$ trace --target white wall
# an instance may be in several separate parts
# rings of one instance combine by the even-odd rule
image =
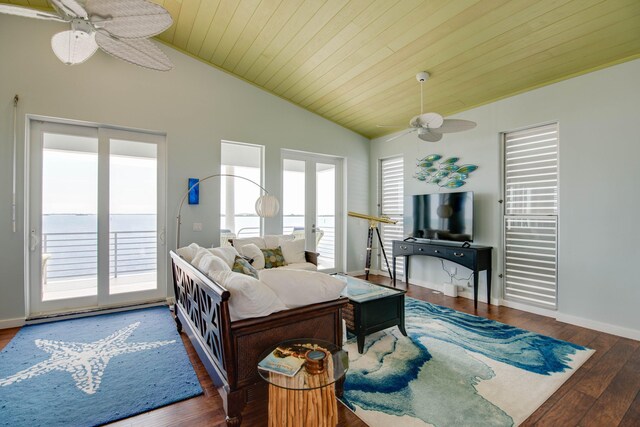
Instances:
[[[2,15],[0,21],[0,239],[0,272],[0,320],[24,318],[23,251],[24,225],[20,223],[18,233],[11,233],[11,207],[12,102],[14,94],[20,94],[18,130],[19,165],[19,218],[23,217],[23,167],[25,114],[33,114],[166,132],[168,142],[168,221],[167,240],[171,247],[175,234],[174,219],[178,200],[185,188],[188,177],[201,177],[219,171],[220,139],[266,145],[266,188],[280,198],[280,149],[286,148],[346,157],[347,210],[364,211],[368,205],[368,140],[320,117],[165,46],[161,47],[175,64],[175,69],[168,73],[153,72],[119,61],[99,52],[85,64],[70,67],[61,64],[49,48],[51,35],[67,28],[64,24],[32,20]],[[182,241],[206,244],[217,241],[219,184],[211,181],[201,188],[201,205],[183,209]],[[358,269],[360,246],[352,244],[366,239],[363,230],[349,229],[346,270]],[[267,219],[266,233],[278,233],[281,219]],[[202,222],[205,228],[202,233],[190,232],[192,222]]]
[[[474,191],[476,195],[476,243],[494,246],[493,300],[502,296],[502,282],[497,276],[502,269],[500,189],[500,169],[499,132],[555,121],[559,123],[560,147],[560,190],[558,308],[557,317],[561,320],[625,335],[640,338],[640,280],[634,264],[640,260],[640,227],[638,217],[640,206],[640,132],[639,128],[640,96],[640,60],[635,60],[535,90],[464,112],[455,117],[478,122],[477,128],[468,132],[447,135],[438,143],[420,142],[416,136],[406,136],[389,143],[384,142],[388,137],[373,140],[370,154],[372,183],[377,183],[377,170],[374,165],[379,158],[395,154],[405,154],[405,195],[437,192],[437,187],[422,183],[412,178],[416,159],[432,153],[461,157],[463,162],[476,164],[480,167],[460,190]],[[412,258],[412,278],[418,282],[441,283],[447,280],[438,260]],[[375,205],[375,184],[371,189],[372,199],[371,210]],[[481,296],[485,295],[483,274],[481,274]],[[424,94],[428,100],[429,86],[427,82]]]

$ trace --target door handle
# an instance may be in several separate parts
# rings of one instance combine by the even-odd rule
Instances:
[[[36,231],[35,229],[32,229],[30,233],[30,251],[33,252],[35,251],[39,243],[39,240],[37,236]]]
[[[311,232],[314,233],[316,233],[317,232],[316,225],[314,224],[312,224]]]
[[[159,240],[160,240],[160,244],[164,246],[165,245],[166,231],[165,227],[163,227],[158,236]]]

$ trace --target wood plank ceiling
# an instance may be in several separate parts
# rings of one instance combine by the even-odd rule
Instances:
[[[420,111],[419,86],[414,77],[418,71],[428,70],[432,77],[425,85],[425,111],[437,111],[445,116],[593,70],[640,57],[640,0],[253,0],[153,0],[171,12],[174,25],[158,37],[163,42],[370,138],[390,132],[375,126],[382,123],[403,124]],[[47,3],[43,0],[21,0],[10,3],[43,7]]]

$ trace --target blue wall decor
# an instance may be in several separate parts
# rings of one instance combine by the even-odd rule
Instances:
[[[189,178],[188,181],[188,187],[189,191],[188,200],[188,204],[192,205],[195,204],[199,204],[199,183],[198,185],[199,179],[197,178]]]
[[[423,182],[437,185],[443,187],[455,189],[464,185],[472,172],[476,171],[479,166],[471,164],[458,165],[459,157],[451,157],[444,159],[440,154],[430,154],[417,161],[417,169],[414,178]]]

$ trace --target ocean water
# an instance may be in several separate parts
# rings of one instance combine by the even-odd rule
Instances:
[[[47,215],[43,215],[43,221],[42,225],[43,233],[73,233],[77,232],[88,233],[93,233],[97,232],[97,215],[91,214],[51,214]],[[152,231],[156,230],[156,214],[115,214],[110,217],[110,232],[135,231]]]

